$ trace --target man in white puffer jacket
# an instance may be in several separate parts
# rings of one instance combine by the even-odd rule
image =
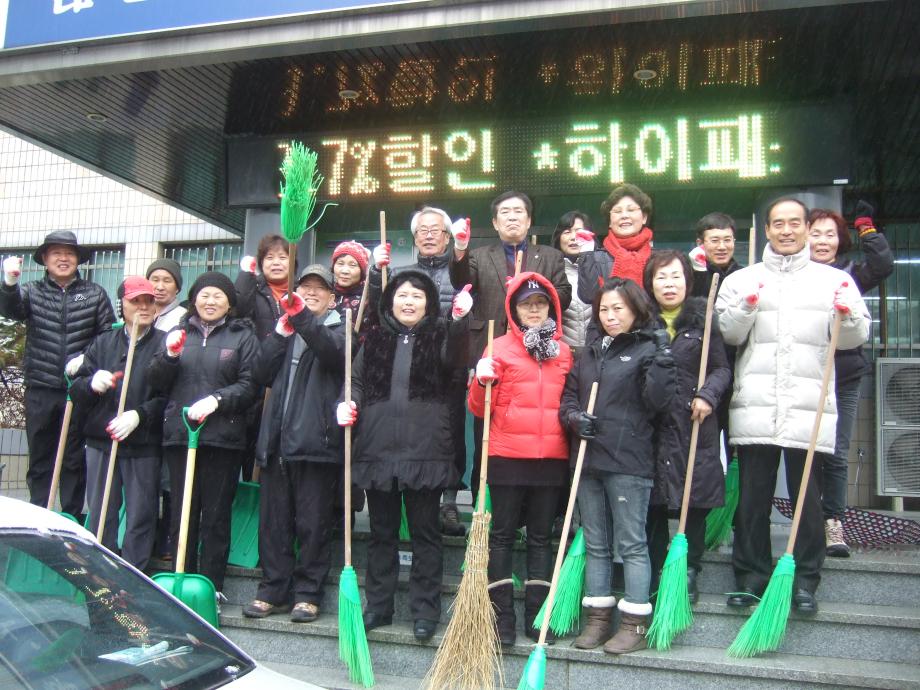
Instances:
[[[780,454],[784,454],[789,496],[796,499],[812,430],[836,309],[844,315],[837,348],[852,349],[868,340],[870,315],[849,274],[809,260],[807,208],[797,199],[782,198],[768,208],[767,242],[762,262],[728,275],[718,293],[716,310],[725,343],[738,346],[733,395],[730,407],[730,443],[739,449],[740,497],[736,515],[733,561],[737,590],[728,600],[729,606],[746,607],[755,604],[771,577],[770,510]],[[836,419],[835,398],[832,387],[826,401],[794,554],[796,570],[793,605],[804,614],[818,611],[814,593],[818,587],[825,549],[819,479],[822,456],[834,452]]]

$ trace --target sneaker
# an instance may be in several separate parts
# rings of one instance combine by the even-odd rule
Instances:
[[[832,519],[826,519],[825,524],[826,548],[826,555],[830,557],[846,558],[850,557],[850,547],[845,543],[843,526],[840,520]]]
[[[442,534],[449,536],[464,536],[466,533],[466,529],[459,519],[459,512],[455,503],[445,503],[440,506],[439,514],[440,530]]]
[[[319,607],[315,604],[307,602],[301,602],[296,604],[291,612],[290,619],[293,622],[311,622],[316,620],[319,615]]]
[[[265,601],[255,599],[243,608],[243,616],[250,618],[264,618],[276,613],[290,611],[290,603],[286,606],[277,606]]]

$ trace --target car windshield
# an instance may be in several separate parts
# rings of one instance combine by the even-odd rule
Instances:
[[[94,544],[64,533],[25,531],[0,531],[0,688],[95,688],[106,690],[137,688],[179,688],[192,690],[219,687],[254,669],[254,663],[210,628],[174,602],[163,591]]]

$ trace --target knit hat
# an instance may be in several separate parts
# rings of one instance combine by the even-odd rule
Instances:
[[[213,287],[218,289],[225,293],[229,301],[230,307],[235,307],[237,302],[237,294],[233,284],[229,278],[223,273],[215,271],[210,271],[202,274],[197,278],[191,287],[189,293],[189,299],[192,305],[194,305],[198,292],[207,287]]]
[[[364,246],[355,241],[346,241],[339,244],[335,249],[332,256],[332,265],[334,265],[336,260],[341,256],[346,255],[350,256],[356,260],[361,271],[362,277],[366,276],[368,265],[368,253]]]
[[[148,280],[153,272],[157,270],[165,270],[172,276],[177,286],[177,290],[181,290],[183,282],[181,272],[181,268],[178,262],[173,259],[167,258],[162,258],[154,261],[148,266],[145,276]]]
[[[86,263],[90,259],[92,252],[89,248],[80,246],[75,234],[71,231],[65,230],[58,230],[50,233],[45,237],[43,243],[36,250],[33,255],[33,259],[37,264],[44,265],[44,259],[43,255],[47,249],[54,245],[60,245],[72,247],[78,256],[78,264]]]
[[[141,295],[147,295],[154,298],[154,288],[150,281],[139,276],[128,276],[122,281],[117,290],[117,295],[120,300],[131,300]]]

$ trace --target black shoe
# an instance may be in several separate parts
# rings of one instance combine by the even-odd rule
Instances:
[[[539,642],[540,628],[529,628],[525,633],[528,638],[535,642]],[[551,628],[547,630],[545,642],[546,645],[554,645],[556,641],[556,637]]]
[[[698,571],[694,568],[690,567],[687,571],[687,582],[689,601],[691,605],[695,605],[698,601],[699,596],[697,578],[698,580]]]
[[[818,610],[818,603],[813,593],[803,588],[799,588],[794,591],[792,602],[795,609],[801,613],[806,614],[815,614]]]
[[[455,503],[444,503],[439,510],[439,514],[440,530],[442,534],[449,536],[465,536],[466,532],[465,526],[460,522],[458,509]]]
[[[750,588],[742,588],[740,591],[730,594],[726,602],[728,606],[739,608],[747,608],[759,603],[759,598]]]
[[[433,636],[437,626],[437,622],[435,621],[424,619],[417,619],[414,623],[413,633],[416,640],[420,642],[428,642]]]
[[[365,630],[369,632],[374,629],[392,624],[392,615],[386,616],[372,612],[364,612],[363,619]]]

